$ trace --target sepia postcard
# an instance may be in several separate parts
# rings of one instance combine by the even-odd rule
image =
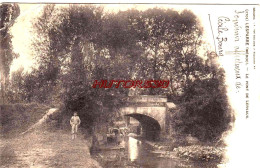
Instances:
[[[58,2],[1,2],[0,7],[0,134],[0,167],[7,168],[99,168],[245,168],[255,168],[259,166],[260,137],[258,132],[260,127],[260,91],[259,44],[260,16],[259,3],[245,4],[175,3],[171,2],[163,3],[121,3],[104,3]]]

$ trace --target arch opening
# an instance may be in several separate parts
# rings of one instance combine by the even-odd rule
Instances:
[[[139,121],[140,125],[141,123],[142,131],[142,137],[146,138],[145,139],[154,141],[159,140],[160,135],[161,127],[157,120],[156,120],[153,118],[143,114],[133,113],[131,114],[124,115],[126,116],[134,118]]]

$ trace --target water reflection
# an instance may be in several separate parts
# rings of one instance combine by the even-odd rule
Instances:
[[[151,146],[144,142],[133,137],[127,137],[125,142],[126,146],[126,153],[128,157],[128,161],[129,161],[135,165],[135,166],[145,168],[173,168],[177,167],[182,168],[192,168],[190,167],[199,168],[203,168],[204,166],[200,164],[198,165],[194,165],[194,163],[189,162],[177,159],[172,159],[160,157],[160,154],[152,153],[153,149]],[[211,167],[214,168],[214,166]]]
[[[130,137],[128,139],[128,159],[131,161],[136,161],[138,159],[140,151],[140,147],[139,147],[141,143],[142,142],[134,138]]]
[[[126,153],[128,157],[128,160],[131,162],[144,167],[158,167],[155,165],[157,165],[154,161],[157,157],[151,152],[152,148],[148,144],[144,143],[142,143],[142,141],[137,139],[133,137],[126,137]],[[151,162],[153,162],[153,166],[151,166]]]
[[[125,136],[127,137],[122,137],[120,145],[119,144],[120,149],[116,150],[109,150],[101,151],[98,156],[102,156],[100,158],[102,161],[102,166],[108,168],[113,168],[117,167],[119,168],[128,167],[155,168],[206,168],[211,167],[209,168],[214,168],[216,167],[215,163],[214,165],[208,163],[196,162],[192,162],[184,160],[177,158],[167,158],[162,156],[161,153],[158,153],[154,151],[153,147],[146,143],[146,142],[135,137],[129,137]]]

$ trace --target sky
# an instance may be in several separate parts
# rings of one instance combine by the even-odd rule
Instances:
[[[256,128],[260,128],[260,121],[259,104],[260,97],[259,80],[259,66],[257,62],[260,63],[259,58],[256,57],[256,65],[253,62],[253,30],[260,30],[259,23],[260,16],[259,13],[259,8],[257,8],[256,16],[258,20],[255,21],[256,25],[254,29],[254,22],[252,18],[253,8],[252,6],[237,6],[231,5],[227,6],[219,5],[172,5],[169,4],[165,5],[159,5],[159,7],[170,8],[180,11],[186,8],[192,10],[199,19],[204,29],[204,39],[208,44],[208,50],[215,50],[214,41],[215,41],[218,54],[219,50],[219,43],[216,37],[226,37],[227,41],[223,43],[224,56],[219,58],[219,62],[226,72],[226,82],[228,93],[229,101],[236,115],[236,122],[232,133],[226,139],[228,146],[228,150],[227,154],[230,160],[228,167],[250,167],[250,163],[254,167],[255,164],[259,164],[257,156],[259,155],[253,152],[258,148],[260,152],[260,139],[255,137],[256,131],[259,132]],[[16,21],[12,29],[13,38],[12,42],[14,50],[21,56],[12,63],[11,72],[23,67],[28,70],[30,66],[34,66],[35,64],[30,47],[32,38],[31,27],[32,27],[31,22],[39,15],[43,5],[35,4],[20,4],[21,14]],[[245,55],[240,55],[236,56],[233,51],[236,46],[239,46],[239,50],[245,50],[245,28],[246,10],[248,10],[249,25],[250,29],[249,64],[245,64]],[[140,10],[144,10],[155,5],[127,5],[112,4],[104,6],[106,10],[125,10],[133,7]],[[247,80],[249,81],[250,97],[248,100],[245,96],[247,91],[245,83]],[[249,102],[249,118],[245,120],[246,103],[247,99]],[[236,69],[241,75],[241,79],[236,79]],[[259,46],[259,36],[257,33],[256,38],[256,46]],[[240,89],[236,88],[238,81],[242,84]],[[235,41],[234,35],[238,34],[239,41]],[[220,28],[226,28],[229,30],[220,32]],[[246,79],[244,75],[248,73],[251,78]],[[255,47],[256,53],[259,53],[259,48]],[[240,62],[236,64],[238,57]],[[246,152],[248,156],[241,154]],[[223,22],[224,18],[229,18]],[[210,15],[211,25],[209,20]],[[239,14],[240,11],[244,12]]]
[[[43,5],[39,5],[23,4],[18,6],[20,6],[20,15],[16,20],[11,30],[12,36],[13,34],[12,43],[14,51],[15,52],[19,54],[19,56],[17,59],[13,60],[13,62],[10,69],[11,72],[15,71],[22,67],[26,70],[27,70],[34,65],[34,60],[32,55],[31,50],[32,32],[31,34],[32,28],[32,23],[33,19],[39,15]]]

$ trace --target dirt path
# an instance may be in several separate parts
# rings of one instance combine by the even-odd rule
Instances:
[[[35,168],[47,168],[51,167],[74,168],[93,168],[100,167],[98,163],[90,157],[88,143],[81,134],[76,140],[71,140],[71,136],[69,132],[59,131],[52,132],[46,131],[34,131],[32,132],[18,138],[6,140],[1,140],[0,148],[1,152],[0,154],[1,158],[0,160],[1,162],[0,166],[14,168],[18,167]]]

